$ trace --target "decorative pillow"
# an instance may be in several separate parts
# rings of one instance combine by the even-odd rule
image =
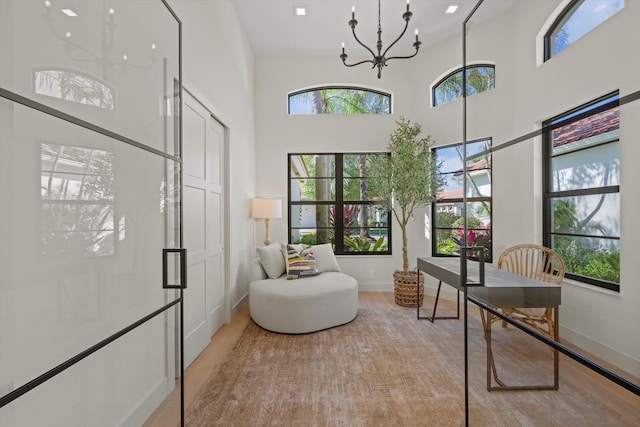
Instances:
[[[339,272],[341,271],[331,245],[330,243],[326,243],[328,244],[314,245],[311,247],[316,261],[319,272]]]
[[[312,251],[310,247],[299,251],[297,245],[286,245],[286,252],[283,244],[283,250],[286,260],[286,271],[288,275],[295,275],[300,277],[318,274],[317,264]]]
[[[285,273],[286,269],[285,261],[279,243],[274,243],[267,246],[259,247],[257,249],[257,253],[263,267],[269,278],[276,279]]]

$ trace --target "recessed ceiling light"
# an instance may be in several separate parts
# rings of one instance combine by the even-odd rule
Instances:
[[[294,7],[294,11],[296,16],[305,16],[306,14],[306,8],[304,7]]]
[[[451,4],[453,5],[449,5],[446,11],[447,14],[451,14],[455,13],[458,7],[458,5]]]
[[[77,15],[73,10],[69,9],[62,9],[61,11],[68,16],[72,17],[76,17]]]

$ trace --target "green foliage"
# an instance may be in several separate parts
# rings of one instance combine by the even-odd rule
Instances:
[[[495,88],[495,68],[484,66],[469,66],[467,69],[467,96],[469,96]],[[452,75],[437,86],[435,92],[436,102],[435,106],[450,102],[463,97],[462,82],[462,68],[458,72]]]
[[[351,250],[355,252],[375,252],[383,250],[382,247],[385,241],[384,237],[381,237],[376,240],[371,239],[363,238],[359,236],[353,237],[349,237],[345,236],[344,241],[345,245]]]
[[[312,245],[313,245],[317,244],[317,240],[316,235],[315,233],[308,233],[301,237],[299,241],[295,243],[301,244]]]
[[[423,207],[436,200],[438,188],[442,185],[442,180],[439,176],[439,165],[429,149],[436,143],[428,136],[424,138],[419,137],[422,130],[419,124],[401,118],[396,122],[397,127],[390,137],[390,142],[387,147],[392,156],[372,158],[369,185],[369,190],[381,204],[391,210],[399,224],[402,231],[403,241],[403,271],[409,272],[407,248],[406,226],[416,207]],[[391,203],[394,198],[396,203]]]
[[[553,223],[554,231],[569,232],[574,232],[578,229],[577,208],[575,202],[568,200],[558,200],[554,203],[553,210]]]
[[[591,258],[588,263],[580,274],[616,283],[620,283],[620,265],[619,252],[608,253],[603,252],[594,257]]]
[[[568,272],[578,275],[616,283],[620,283],[620,266],[619,251],[615,250],[609,250],[599,246],[578,241],[566,236],[556,236],[555,241],[554,250],[561,256]]]
[[[431,154],[430,149],[435,143],[430,136],[419,138],[421,131],[421,125],[401,119],[395,122],[398,126],[391,136],[391,140],[387,147],[392,156],[373,159],[372,163],[369,187],[372,194],[379,198],[382,205],[390,209],[396,214],[405,211],[404,217],[408,220],[416,207],[422,207],[436,200],[437,191],[441,184],[441,180],[438,176],[438,166],[434,158]],[[396,204],[391,204],[392,198],[395,198]]]
[[[581,239],[568,236],[555,236],[553,249],[561,256],[568,272],[578,275],[615,283],[620,283],[620,266],[619,251],[606,248],[590,242],[586,239]],[[554,203],[553,210],[553,226],[555,232],[574,233],[579,232],[581,225],[577,215],[577,207],[575,202],[571,200],[559,200]],[[596,224],[590,224],[595,228]]]
[[[459,249],[459,245],[451,238],[444,239],[437,239],[437,254],[443,254],[452,255],[458,253]]]
[[[390,97],[384,94],[357,88],[326,88],[324,89],[312,90],[295,95],[294,97],[310,105],[312,114],[388,114],[390,110],[389,105],[390,101]]]
[[[481,221],[478,217],[468,216],[467,219],[468,229],[482,228],[481,227]],[[463,229],[463,226],[464,220],[462,216],[459,216],[453,223],[453,227],[457,229]]]

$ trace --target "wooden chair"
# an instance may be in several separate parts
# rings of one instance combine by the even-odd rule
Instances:
[[[561,257],[551,249],[540,245],[524,244],[508,248],[500,255],[497,268],[548,283],[560,285],[564,277],[565,267]],[[540,333],[549,337],[556,341],[559,341],[558,326],[558,306],[554,307],[528,308],[499,308],[501,312],[510,317],[529,326]],[[554,386],[526,387],[513,387],[507,386],[498,379],[492,354],[489,346],[489,360],[495,380],[501,387],[496,388],[492,387],[489,375],[487,381],[487,389],[558,389],[557,375],[558,371],[558,352],[551,347],[551,355],[554,360]],[[485,327],[485,338],[487,338],[487,328],[491,328],[491,324],[501,318],[487,312],[487,318],[485,323],[483,309],[481,313]],[[507,322],[502,320],[502,326],[506,328]]]

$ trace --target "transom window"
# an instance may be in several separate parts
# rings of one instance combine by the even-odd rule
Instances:
[[[465,233],[463,221],[463,187],[464,183],[462,143],[434,148],[433,151],[439,164],[441,162],[440,176],[444,179],[445,183],[439,192],[437,202],[432,204],[432,253],[436,256],[460,256],[459,250]],[[492,218],[492,178],[491,153],[480,154],[491,148],[492,139],[488,138],[467,143],[467,220],[468,225],[467,240],[467,246],[485,246],[485,260],[490,263],[492,259],[492,230],[491,226]]]
[[[461,67],[446,76],[437,83],[432,86],[432,105],[437,106],[454,101],[463,97],[462,79],[463,81],[463,69]],[[495,66],[490,64],[479,64],[475,65],[467,66],[467,96],[471,96],[495,88]]]
[[[620,272],[620,189],[619,107],[605,109],[618,99],[618,92],[587,104],[543,123],[546,126],[562,123],[562,125],[543,135],[545,158],[543,175],[544,179],[544,244],[559,253],[566,265],[567,277],[619,292]]]
[[[556,20],[551,26],[545,37],[545,48],[544,59],[545,61],[556,55],[624,8],[625,0],[573,0],[567,6],[558,16]]]
[[[368,175],[376,156],[388,156],[388,153],[338,153],[332,154],[288,154],[289,198],[289,241],[293,243],[312,244],[331,243],[336,254],[391,254],[391,223],[390,212],[368,191]]]
[[[292,93],[288,95],[288,110],[289,114],[391,114],[391,94],[373,90],[354,87],[320,87]]]

